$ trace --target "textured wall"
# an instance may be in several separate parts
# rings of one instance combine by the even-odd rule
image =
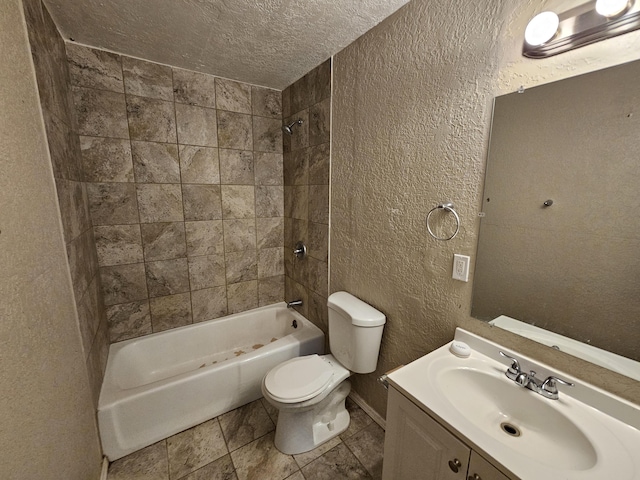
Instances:
[[[331,94],[331,63],[329,60],[314,69],[283,91],[284,123],[289,124],[299,119],[303,120],[303,124],[294,126],[292,136],[284,135],[283,142],[284,152],[285,214],[285,296],[286,300],[303,299],[303,305],[295,308],[327,333],[328,324],[327,309],[328,284],[329,186],[330,124]],[[308,250],[308,255],[301,260],[291,255],[297,241],[303,241]]]
[[[113,342],[215,318],[283,300],[284,292],[283,237],[284,221],[281,92],[126,57],[69,43],[67,49],[80,137],[80,145],[96,242],[104,302],[107,306],[110,338]]]
[[[388,314],[377,373],[354,377],[354,387],[381,415],[385,412],[386,392],[374,381],[377,375],[420,356],[451,340],[456,326],[463,326],[502,341],[544,361],[561,364],[564,370],[585,377],[628,398],[640,398],[638,382],[622,377],[503,332],[496,331],[470,317],[472,282],[464,283],[451,280],[452,257],[455,252],[475,256],[478,228],[477,213],[480,203],[493,97],[523,85],[527,87],[627,61],[640,56],[640,36],[637,32],[546,60],[527,60],[520,56],[522,33],[529,18],[546,7],[562,10],[572,2],[522,2],[517,5],[487,0],[476,2],[435,3],[415,0],[334,57],[331,180],[330,292],[346,289]],[[426,214],[434,205],[447,200],[454,202],[463,222],[459,235],[451,242],[439,242],[429,237],[424,224]]]
[[[95,242],[92,231],[87,198],[87,187],[82,170],[80,155],[80,144],[74,128],[74,112],[70,92],[71,88],[67,66],[64,43],[46,9],[39,0],[25,0],[25,9],[31,49],[37,78],[52,166],[56,183],[56,187],[73,287],[86,364],[92,386],[94,405],[97,405],[108,353],[108,331],[104,305],[102,301]]]
[[[0,140],[0,231],[0,264],[2,268],[0,279],[0,360],[2,367],[0,371],[0,477],[4,479],[97,479],[100,473],[101,455],[81,337],[77,322],[73,291],[65,249],[65,240],[56,199],[56,191],[44,128],[21,2],[17,0],[8,0],[0,3]],[[37,15],[38,4],[27,3],[25,7],[31,15]]]

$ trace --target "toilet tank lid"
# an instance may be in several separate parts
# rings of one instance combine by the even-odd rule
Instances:
[[[342,291],[334,293],[329,296],[327,304],[329,308],[337,310],[346,316],[351,318],[353,325],[364,327],[374,327],[384,325],[386,321],[385,315],[381,312],[373,307],[347,292]]]

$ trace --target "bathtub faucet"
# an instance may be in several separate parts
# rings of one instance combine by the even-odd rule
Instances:
[[[290,308],[297,306],[301,306],[303,303],[303,301],[299,299],[298,300],[294,300],[289,302],[287,302],[287,307]]]

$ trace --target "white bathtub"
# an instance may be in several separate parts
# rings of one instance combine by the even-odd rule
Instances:
[[[324,352],[324,334],[304,317],[286,306],[284,302],[217,319],[117,343],[111,345],[98,407],[98,421],[104,454],[112,461],[167,437],[260,398],[262,377],[274,366],[293,357]],[[292,325],[295,319],[297,328]]]

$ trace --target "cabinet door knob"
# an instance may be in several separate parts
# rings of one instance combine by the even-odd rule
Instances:
[[[480,476],[476,473],[474,474],[469,476],[468,479],[469,480],[482,480]]]
[[[448,464],[450,468],[454,473],[458,473],[459,469],[461,466],[461,462],[456,458],[454,459],[449,461]]]

